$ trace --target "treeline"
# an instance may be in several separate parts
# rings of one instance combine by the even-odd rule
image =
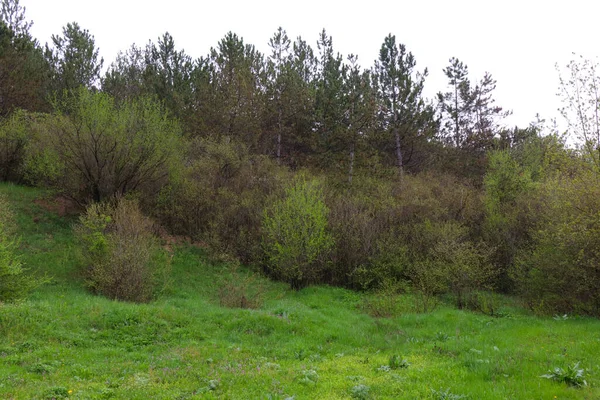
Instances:
[[[92,35],[73,22],[43,48],[29,35],[29,25],[17,0],[3,0],[0,48],[0,179],[55,188],[85,206],[124,197],[136,198],[142,209],[171,233],[185,235],[207,244],[213,251],[233,256],[297,288],[319,282],[364,290],[391,286],[415,292],[423,310],[429,309],[437,295],[450,294],[458,306],[493,312],[489,292],[497,291],[519,295],[530,308],[542,313],[571,312],[600,315],[599,227],[598,142],[590,128],[580,150],[568,149],[560,135],[541,135],[540,125],[506,130],[501,121],[508,113],[493,102],[496,83],[489,73],[473,82],[465,65],[454,57],[446,69],[448,88],[431,101],[422,96],[428,70],[418,69],[415,58],[392,34],[384,39],[377,62],[369,69],[361,68],[355,55],[344,58],[334,50],[332,38],[322,31],[315,50],[301,37],[292,42],[281,28],[270,39],[271,54],[265,56],[231,32],[205,57],[195,60],[177,48],[168,33],[143,48],[135,46],[118,55],[105,74]],[[121,226],[148,222],[142,217],[126,219],[120,209],[138,210],[119,201],[113,207],[89,209],[81,221],[88,231],[84,238],[112,237],[123,230],[97,214],[121,215]],[[108,281],[100,267],[102,279],[91,286],[116,298],[115,291],[98,289]],[[90,256],[106,267],[112,250]],[[118,274],[134,263],[120,260]],[[101,243],[122,243],[116,238]],[[147,284],[142,297],[149,299]]]

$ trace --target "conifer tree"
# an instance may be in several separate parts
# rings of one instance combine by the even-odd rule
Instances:
[[[91,35],[87,29],[82,29],[77,22],[69,23],[64,27],[62,36],[52,35],[52,41],[53,47],[51,48],[46,44],[45,56],[51,66],[53,85],[53,89],[60,93],[65,90],[72,92],[76,89],[81,86],[88,88],[94,88],[100,83],[100,74],[103,64],[103,58],[99,57],[99,50],[95,45],[95,40],[93,35]]]
[[[412,53],[407,51],[405,45],[401,44],[396,45],[396,37],[390,34],[385,39],[380,50],[379,60],[375,62],[374,78],[377,84],[379,103],[379,118],[381,130],[392,135],[397,169],[402,180],[405,166],[409,162],[407,155],[411,154],[419,142],[426,142],[433,134],[437,126],[432,105],[426,103],[422,95],[425,77],[428,73],[426,68],[422,73],[415,71],[416,61]]]

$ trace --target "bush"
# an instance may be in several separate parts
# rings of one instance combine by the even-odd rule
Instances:
[[[152,221],[143,215],[135,201],[120,198],[114,205],[94,203],[88,207],[85,214],[80,219],[80,223],[76,228],[76,232],[84,248],[84,256],[88,265],[86,271],[87,284],[92,291],[113,299],[138,302],[146,302],[152,299],[159,289],[163,289],[168,282],[169,260],[158,246],[152,234]]]
[[[260,229],[265,205],[270,197],[281,190],[285,172],[267,157],[250,155],[246,147],[231,140],[194,139],[187,145],[186,166],[180,175],[164,188],[155,209],[158,219],[173,232],[180,235],[185,235],[209,245],[212,251],[218,255],[227,254],[238,258],[245,263],[256,262],[262,255]]]
[[[357,289],[376,289],[387,280],[403,281],[408,279],[413,265],[428,257],[432,243],[419,234],[427,220],[438,227],[452,220],[465,227],[465,237],[477,236],[479,224],[483,214],[479,195],[474,188],[451,176],[440,174],[425,173],[417,176],[406,175],[403,184],[374,178],[362,178],[355,181],[350,189],[336,190],[329,184],[328,203],[331,207],[330,224],[335,240],[335,247],[330,283],[345,285]]]
[[[255,274],[239,272],[239,263],[235,261],[231,261],[232,265],[227,274],[223,276],[218,292],[219,303],[222,307],[250,309],[257,309],[261,307],[263,303],[265,293],[265,289],[263,285]]]
[[[14,234],[15,229],[14,220],[8,201],[5,196],[0,195],[0,301],[10,301],[20,299],[26,297],[28,293],[37,287],[46,282],[46,280],[33,277],[24,273],[27,271],[24,269],[20,258],[16,253],[18,246],[18,241]]]
[[[534,186],[529,171],[518,163],[516,158],[508,151],[497,151],[489,154],[489,166],[484,179],[485,197],[485,217],[483,235],[487,243],[494,247],[493,261],[499,274],[499,287],[506,293],[513,285],[508,276],[508,270],[514,263],[518,250],[528,245],[530,241],[530,235],[531,224],[526,215],[526,208],[520,204]]]
[[[11,115],[12,116],[0,124],[0,180],[17,182],[21,180],[23,164],[25,156],[25,150],[30,138],[26,126],[26,119],[27,113],[23,111],[18,111]]]
[[[600,240],[600,191],[597,173],[589,170],[577,171],[575,176],[562,175],[549,179],[536,191],[530,193],[539,205],[537,209],[538,222],[532,234],[532,246],[521,251],[511,272],[519,293],[533,310],[545,314],[577,313],[600,316]]]
[[[320,281],[327,262],[329,253],[335,243],[327,228],[327,218],[329,210],[324,202],[322,191],[317,181],[309,180],[302,176],[293,185],[287,189],[284,198],[278,201],[265,211],[263,221],[263,246],[267,267],[274,276],[290,284],[292,288],[298,289],[310,283]]]
[[[173,164],[177,164],[177,158],[180,142],[178,125],[167,118],[160,105],[149,98],[142,98],[117,105],[109,95],[82,88],[55,105],[61,111],[46,119],[31,146],[27,170],[30,180],[36,183],[49,183],[71,197],[83,203],[93,201],[98,202],[116,195],[124,195],[131,192],[140,191],[148,195],[157,193],[170,174]]]

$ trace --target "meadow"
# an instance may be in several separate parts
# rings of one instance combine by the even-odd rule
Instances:
[[[147,304],[118,302],[91,294],[83,287],[81,273],[82,262],[72,228],[77,216],[61,216],[35,201],[43,198],[46,205],[54,201],[48,192],[1,183],[0,192],[7,195],[18,219],[21,259],[31,273],[52,278],[24,301],[0,304],[0,399],[415,399],[600,399],[600,323],[597,319],[572,316],[538,317],[525,310],[516,299],[504,297],[494,316],[457,309],[443,299],[431,313],[415,313],[410,293],[389,298],[394,310],[392,317],[378,318],[369,314],[378,295],[325,286],[314,286],[295,291],[243,268],[209,257],[204,249],[185,243],[172,246],[172,281],[157,299]],[[241,284],[261,295],[256,309],[223,307],[223,299]]]

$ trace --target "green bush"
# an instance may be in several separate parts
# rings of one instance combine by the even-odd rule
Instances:
[[[138,302],[149,302],[168,282],[169,260],[159,247],[152,233],[152,221],[143,215],[135,201],[120,199],[114,205],[94,203],[88,207],[85,214],[80,219],[80,223],[76,228],[76,232],[82,244],[87,267],[85,273],[88,286],[92,291],[113,299]]]
[[[175,122],[169,120],[159,104],[147,97],[117,104],[110,95],[81,88],[54,106],[60,111],[42,121],[28,152],[26,172],[30,181],[39,184],[49,184],[82,203],[93,201],[97,202],[115,196],[137,191],[143,192],[146,196],[156,194],[167,181],[174,166],[178,164],[180,140],[179,128]]]
[[[533,310],[545,314],[579,313],[600,316],[600,240],[600,191],[597,173],[589,170],[582,170],[573,175],[560,175],[549,179],[537,190],[530,193],[538,205],[536,212],[538,220],[532,235],[532,245],[522,250],[511,272],[511,276],[515,280],[518,292]]]
[[[27,128],[26,118],[28,114],[23,111],[17,111],[0,124],[0,181],[10,181],[17,182],[21,180],[26,148],[30,138]]]
[[[424,252],[413,253],[413,261],[409,270],[409,278],[413,282],[419,303],[417,308],[426,312],[435,306],[435,296],[448,292],[454,296],[457,307],[462,308],[468,305],[471,297],[479,290],[492,288],[496,273],[489,262],[491,249],[481,242],[474,242],[469,239],[467,228],[456,222],[432,223],[427,221],[414,229],[414,239],[421,249],[429,249]]]
[[[264,212],[263,225],[263,247],[265,254],[265,260],[269,270],[276,277],[290,284],[292,288],[298,289],[310,283],[321,281],[328,259],[329,253],[335,243],[327,228],[328,223],[327,219],[329,210],[324,201],[322,191],[317,181],[300,176],[294,185],[287,189],[284,198],[276,202]]]
[[[20,257],[16,253],[18,249],[18,240],[15,235],[14,215],[11,212],[9,203],[5,196],[0,195],[0,301],[10,301],[23,298],[35,288],[46,282],[45,279],[36,278],[25,273]]]
[[[374,178],[357,178],[350,189],[338,189],[329,184],[327,199],[331,209],[330,224],[335,240],[335,245],[331,278],[331,283],[344,285],[357,289],[376,289],[387,280],[403,281],[409,279],[413,265],[428,257],[432,242],[419,234],[426,221],[441,227],[447,222],[453,221],[465,227],[465,236],[476,236],[483,212],[479,194],[475,188],[456,178],[441,174],[426,173],[416,176],[406,175],[402,184],[393,181]]]
[[[522,204],[530,190],[534,187],[530,172],[518,163],[517,159],[508,151],[496,151],[489,154],[489,165],[484,179],[485,201],[485,217],[483,229],[483,236],[488,244],[494,248],[492,258],[499,277],[499,287],[506,293],[513,285],[508,276],[508,270],[514,263],[518,250],[528,245],[531,239],[529,235],[532,223],[527,217],[527,208]]]
[[[208,139],[196,139],[188,142],[186,158],[186,168],[162,190],[155,211],[157,218],[174,233],[187,236],[207,244],[214,253],[231,255],[246,263],[256,262],[262,255],[260,231],[264,208],[270,197],[278,194],[282,189],[284,179],[287,173],[267,157],[251,155],[246,147],[229,139],[216,140]]]

